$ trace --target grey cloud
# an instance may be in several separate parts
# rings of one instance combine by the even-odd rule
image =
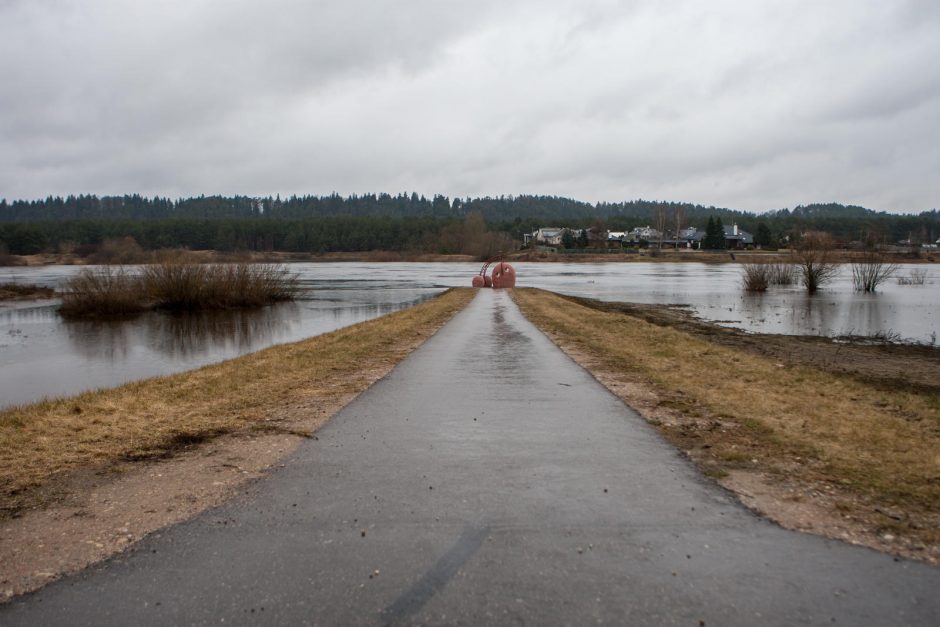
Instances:
[[[215,0],[137,3],[116,0],[0,2],[0,197],[32,197],[55,193],[312,193],[413,190],[454,196],[527,192],[561,194],[593,201],[643,197],[679,199],[758,210],[817,200],[856,202],[877,208],[919,210],[937,206],[940,148],[934,145],[940,118],[940,13],[935,2],[859,3],[848,0],[761,3],[670,1],[561,0],[506,2],[282,0],[266,3]]]

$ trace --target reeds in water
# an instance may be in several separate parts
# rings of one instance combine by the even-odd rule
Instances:
[[[297,289],[297,279],[281,266],[261,264],[217,264],[209,265],[165,263],[145,268],[143,275],[144,285],[159,308],[188,310],[193,309],[217,309],[259,306],[274,302],[294,299]]]
[[[254,307],[295,298],[298,292],[297,277],[281,266],[249,263],[203,265],[188,263],[164,263],[146,267],[138,274],[132,274],[122,267],[115,268],[107,266],[93,270],[85,269],[68,282],[60,312],[67,317],[87,317],[123,315],[150,309],[194,310]]]
[[[770,283],[770,265],[761,263],[748,263],[742,265],[744,286],[746,291],[755,292],[762,292],[767,290]]]
[[[927,269],[912,269],[907,276],[898,276],[897,281],[898,285],[914,285],[919,286],[925,284],[927,275]]]
[[[774,263],[772,264],[767,264],[769,273],[768,280],[771,285],[794,285],[797,281],[796,265],[789,263]]]
[[[140,312],[148,308],[146,294],[139,276],[130,273],[123,267],[104,266],[96,269],[84,269],[68,281],[62,297],[63,302],[59,312],[67,317],[106,316],[117,316]]]
[[[794,285],[797,281],[796,265],[789,263],[758,263],[742,263],[743,272],[742,276],[745,290],[752,292],[763,292],[773,285]]]

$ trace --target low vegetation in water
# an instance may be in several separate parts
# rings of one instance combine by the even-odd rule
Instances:
[[[876,291],[877,287],[896,274],[899,268],[897,263],[890,262],[882,255],[873,251],[865,253],[858,259],[853,261],[851,265],[852,269],[853,283],[856,290],[868,293]]]
[[[762,292],[774,285],[794,285],[797,281],[797,265],[790,263],[777,263],[756,262],[742,264],[743,271],[742,276],[745,291]]]
[[[907,276],[897,276],[897,283],[900,285],[904,285],[921,286],[925,284],[927,275],[927,269],[912,269]]]
[[[762,292],[767,290],[770,284],[770,265],[759,263],[748,263],[742,265],[744,286],[746,291],[755,292]]]
[[[650,413],[665,412],[665,418],[653,421],[666,437],[691,456],[712,477],[728,477],[736,473],[751,473],[813,497],[815,507],[830,508],[831,519],[861,526],[874,545],[889,535],[892,550],[906,550],[911,555],[940,560],[940,408],[935,382],[907,385],[902,381],[867,380],[818,364],[787,357],[788,351],[766,356],[719,343],[706,334],[695,334],[667,325],[651,323],[639,316],[603,309],[539,290],[514,290],[514,297],[525,315],[614,391],[641,390],[634,401],[651,404]],[[934,368],[935,352],[921,360],[926,368]],[[910,353],[929,351],[928,347],[910,347]],[[877,364],[858,364],[878,372]]]
[[[282,266],[261,264],[216,264],[210,265],[165,263],[145,267],[142,272],[142,281],[148,296],[159,308],[188,310],[195,309],[249,307],[293,299],[298,291],[297,278]]]
[[[795,265],[791,263],[772,263],[768,265],[768,280],[771,285],[778,285],[787,286],[796,284],[797,280],[797,269]]]
[[[68,472],[170,455],[181,448],[225,434],[239,433],[290,432],[290,416],[300,408],[305,415],[361,392],[460,310],[474,295],[473,289],[455,289],[421,305],[296,343],[282,345],[189,372],[126,384],[113,389],[93,391],[69,398],[51,400],[0,411],[0,518],[49,498],[41,489]]]
[[[63,295],[63,302],[59,311],[65,317],[117,316],[141,312],[149,307],[146,291],[140,277],[132,274],[122,267],[105,266],[97,269],[84,269],[67,281]]]
[[[99,268],[82,270],[67,282],[60,313],[67,317],[119,316],[151,309],[191,310],[251,307],[294,299],[298,291],[297,277],[281,266],[262,264],[213,264],[171,263],[146,266],[138,272],[132,272],[122,266],[106,266]]]
[[[835,245],[832,237],[828,233],[820,232],[807,232],[793,251],[794,261],[796,265],[801,282],[809,294],[815,294],[821,286],[839,274],[839,264],[835,261],[834,251]]]

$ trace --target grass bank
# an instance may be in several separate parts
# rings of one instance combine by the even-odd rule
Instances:
[[[785,351],[767,353],[689,329],[599,303],[580,302],[539,290],[514,290],[514,297],[524,314],[613,391],[642,412],[668,439],[692,458],[705,473],[744,495],[744,500],[787,525],[935,561],[940,560],[940,394],[929,384],[885,386],[873,379],[823,366],[825,358],[818,361],[780,358]],[[940,376],[935,354],[925,360],[938,380]]]
[[[315,413],[320,406],[334,406],[337,398],[347,398],[365,389],[460,310],[474,296],[471,289],[455,289],[416,307],[296,343],[277,346],[249,355],[189,372],[131,383],[120,387],[0,411],[0,517],[41,504],[49,497],[44,488],[69,473],[126,462],[170,456],[178,450],[224,434],[291,432],[293,413]]]

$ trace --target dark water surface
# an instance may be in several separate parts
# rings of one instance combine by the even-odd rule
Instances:
[[[468,286],[479,263],[307,263],[289,265],[311,291],[299,301],[256,310],[191,314],[148,313],[123,321],[67,322],[57,316],[57,301],[31,301],[0,304],[0,407],[191,369],[279,344],[317,335],[414,305],[452,286]],[[891,333],[908,340],[935,342],[940,319],[940,274],[933,266],[918,265],[929,272],[925,286],[900,286],[892,280],[875,296],[854,293],[848,269],[817,295],[809,298],[797,287],[775,289],[763,295],[747,295],[741,290],[740,266],[658,263],[547,264],[517,263],[518,285],[541,287],[563,293],[614,301],[690,305],[700,317],[749,330],[776,333],[829,335]],[[69,265],[31,268],[0,268],[0,282],[14,281],[58,288],[80,268]]]

